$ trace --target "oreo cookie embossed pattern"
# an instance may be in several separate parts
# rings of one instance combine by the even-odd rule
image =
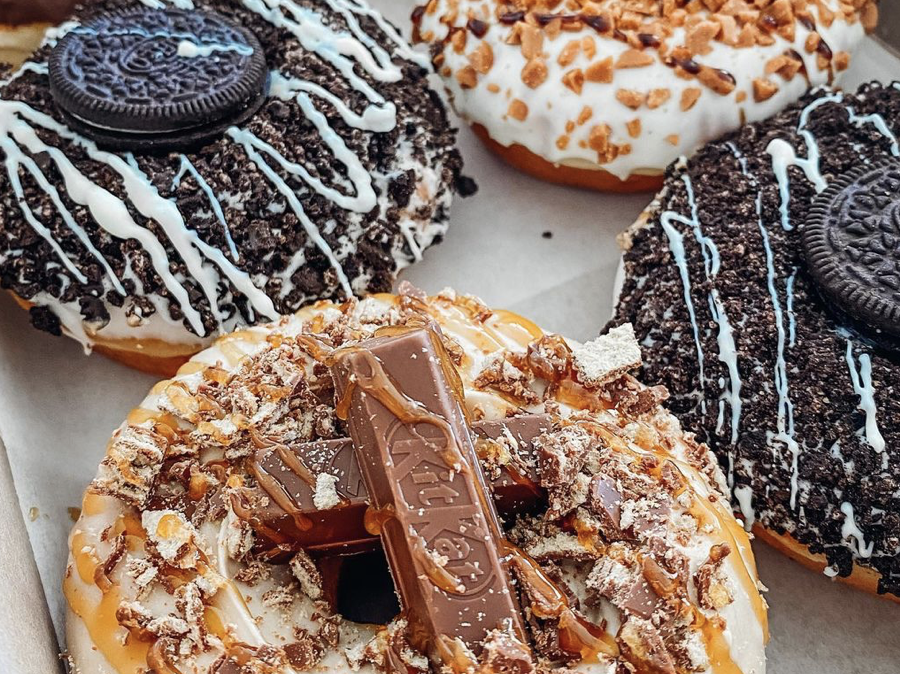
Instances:
[[[666,385],[672,394],[671,409],[717,453],[745,522],[833,576],[847,577],[868,589],[900,597],[900,359],[895,339],[898,312],[897,207],[900,118],[900,86],[872,83],[852,95],[817,89],[784,113],[708,145],[692,159],[669,168],[666,190],[630,233],[625,259],[625,281],[614,320],[632,322],[643,347],[645,380]]]
[[[176,147],[193,145],[220,134],[229,126],[242,124],[264,103],[268,71],[261,45],[253,34],[214,14],[168,8],[163,11],[142,7],[104,14],[66,34],[51,55],[49,66],[51,90],[70,127],[103,145],[123,149],[170,150]]]
[[[461,162],[443,104],[427,84],[428,65],[378,13],[352,0],[100,0],[80,6],[70,20],[48,34],[44,46],[0,85],[0,284],[30,308],[35,326],[54,334],[67,333],[88,347],[119,354],[169,354],[166,366],[146,365],[154,371],[171,373],[185,358],[225,332],[292,312],[309,301],[389,290],[398,271],[416,261],[446,233],[452,194],[470,183],[460,180]],[[154,150],[113,153],[104,145],[125,142]],[[261,90],[266,92],[260,110],[241,123]],[[212,96],[206,86],[215,79],[220,90]],[[179,144],[206,138],[186,149]]]
[[[833,183],[813,205],[802,236],[810,271],[827,297],[838,305],[843,312],[871,327],[873,331],[900,338],[900,161],[889,159],[854,170]]]

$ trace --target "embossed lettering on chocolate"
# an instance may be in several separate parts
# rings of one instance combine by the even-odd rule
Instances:
[[[231,499],[236,511],[250,523],[259,537],[257,545],[264,550],[273,545],[282,551],[302,549],[319,553],[346,554],[376,548],[379,539],[365,530],[364,519],[369,500],[351,438],[343,438],[290,445],[280,445],[258,449],[249,464],[259,486],[240,488]],[[508,418],[501,421],[482,421],[471,425],[477,442],[489,443],[504,435],[515,440],[516,457],[509,463],[497,467],[498,473],[489,483],[495,506],[502,516],[511,517],[533,511],[547,496],[539,485],[533,441],[553,425],[548,415],[538,414]],[[322,474],[335,477],[333,489],[341,503],[329,508],[318,508],[315,501],[317,479]]]
[[[339,414],[346,416],[371,504],[369,524],[380,533],[410,627],[414,645],[426,651],[437,661],[449,662],[455,651],[453,640],[457,638],[477,654],[486,635],[496,628],[511,628],[525,641],[521,610],[499,552],[502,534],[469,433],[464,412],[453,392],[452,379],[455,373],[434,329],[415,329],[396,336],[375,338],[337,353],[333,367]]]

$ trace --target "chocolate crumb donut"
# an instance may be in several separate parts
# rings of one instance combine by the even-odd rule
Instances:
[[[0,80],[0,285],[31,310],[34,326],[53,334],[67,333],[85,345],[151,371],[169,372],[220,334],[288,313],[311,301],[389,290],[397,274],[446,234],[451,197],[460,185],[461,161],[443,104],[427,84],[428,60],[414,53],[395,28],[363,3],[347,0],[103,0],[78,6],[22,67]]]
[[[671,409],[711,447],[726,470],[737,509],[760,536],[806,564],[873,592],[900,599],[900,330],[898,242],[900,238],[900,84],[869,83],[854,94],[818,89],[783,113],[707,145],[694,159],[670,167],[664,189],[625,239],[624,281],[614,321],[630,320],[643,347],[645,381],[666,385],[672,394]]]
[[[628,373],[640,364],[640,351],[629,325],[584,345],[545,333],[528,320],[447,290],[434,298],[401,283],[399,294],[311,306],[277,322],[224,337],[186,364],[175,378],[159,384],[113,436],[70,536],[70,560],[65,576],[67,650],[80,672],[134,674],[145,671],[203,674],[374,672],[536,672],[764,674],[767,618],[748,537],[727,506],[724,476],[712,456],[662,407],[665,391],[643,386]],[[441,380],[436,397],[467,409],[443,418],[455,443],[409,452],[389,468],[414,494],[401,513],[369,500],[363,455],[379,441],[355,446],[357,425],[385,417],[339,404],[353,397],[340,382],[371,391],[368,374],[345,380],[337,364],[393,339],[396,345],[409,337],[415,346],[403,355],[381,353],[378,367],[431,368],[427,379],[392,379],[391,399],[402,405]],[[482,472],[502,521],[502,549],[478,528],[466,538],[468,513],[457,500],[458,476]],[[434,617],[442,630],[424,638],[404,600],[411,574],[445,613]],[[502,594],[481,592],[497,569],[478,563],[485,544],[504,553],[516,582]],[[387,526],[411,519],[402,544],[421,545],[420,561],[390,554]],[[442,447],[451,460],[472,434],[475,451],[459,470],[421,456]],[[487,624],[499,603],[507,609],[508,623]],[[476,608],[461,615],[453,609],[457,595]],[[427,330],[432,349],[415,340]],[[420,576],[411,565],[432,560]]]

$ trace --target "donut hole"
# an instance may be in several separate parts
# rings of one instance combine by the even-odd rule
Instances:
[[[384,552],[379,550],[346,557],[342,561],[334,602],[335,608],[346,619],[354,622],[376,624],[386,624],[401,612],[394,584]]]

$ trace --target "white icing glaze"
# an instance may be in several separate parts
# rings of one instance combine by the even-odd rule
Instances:
[[[773,308],[777,338],[777,353],[774,370],[774,383],[778,398],[776,428],[776,433],[766,437],[783,444],[791,455],[791,486],[790,507],[795,509],[798,490],[799,458],[802,449],[794,436],[794,427],[793,404],[790,398],[785,353],[786,343],[793,347],[795,336],[795,327],[793,321],[793,276],[787,281],[785,290],[789,317],[790,342],[785,327],[784,313],[777,286],[778,281],[773,251],[770,242],[768,230],[763,218],[762,193],[757,191],[755,202],[757,221],[765,253],[767,272],[767,284]],[[733,143],[727,143],[738,161],[742,172],[754,186],[758,185],[757,179],[749,172],[746,160]]]
[[[876,453],[881,454],[885,453],[885,441],[878,427],[877,416],[877,405],[875,399],[875,391],[872,379],[872,371],[871,358],[868,353],[864,353],[859,356],[859,370],[856,364],[853,352],[854,341],[847,339],[846,359],[854,391],[860,397],[859,408],[866,415],[865,436],[868,443]],[[885,460],[888,455],[884,454]]]
[[[587,27],[574,31],[564,30],[554,40],[544,39],[543,51],[548,73],[544,83],[532,89],[522,81],[521,72],[526,62],[519,45],[507,43],[512,28],[493,19],[494,3],[481,0],[437,0],[434,12],[423,13],[420,31],[433,43],[443,41],[451,28],[464,28],[470,13],[491,25],[484,39],[493,52],[493,66],[474,88],[463,88],[453,74],[469,65],[468,56],[479,42],[470,34],[463,54],[448,46],[444,51],[444,65],[453,73],[444,79],[458,113],[467,120],[485,127],[492,139],[505,146],[520,144],[549,162],[587,168],[601,168],[622,179],[637,172],[661,172],[681,155],[690,155],[703,144],[746,123],[768,118],[799,98],[809,87],[829,83],[831,71],[818,68],[816,53],[809,54],[804,46],[811,32],[798,21],[793,42],[773,33],[773,45],[737,49],[719,42],[711,42],[712,52],[696,58],[698,62],[729,71],[738,84],[730,95],[720,95],[696,82],[675,77],[672,69],[656,58],[649,66],[616,70],[612,83],[585,82],[580,95],[562,84],[563,74],[575,67],[583,68],[609,55],[618,59],[630,46]],[[826,28],[814,5],[809,5],[818,33],[834,52],[853,52],[865,33],[859,22],[847,23],[839,18]],[[611,127],[610,142],[631,147],[631,153],[618,155],[613,161],[597,165],[597,154],[586,145],[592,125],[603,123]],[[646,93],[659,88],[671,90],[671,97],[658,108],[633,110],[614,98],[619,88]],[[766,63],[792,49],[802,58],[810,82],[799,74],[789,81],[765,74]],[[561,66],[557,60],[568,42],[585,36],[595,39],[598,55],[590,62],[582,55],[569,65]],[[758,78],[769,78],[780,87],[770,99],[754,102],[752,81]],[[590,121],[572,131],[568,145],[562,150],[555,141],[566,133],[566,122],[578,120],[586,105],[594,110]],[[695,105],[685,112],[679,107],[683,91],[698,87],[704,91]],[[512,100],[522,101],[530,111],[523,122],[507,115]],[[679,26],[666,43],[672,46],[685,44],[685,30]],[[639,118],[643,131],[637,139],[628,134],[627,123]],[[832,10],[837,9],[839,0],[823,0],[822,4]],[[500,92],[491,94],[487,85],[498,85]],[[748,95],[742,103],[736,102],[739,93]],[[666,139],[677,135],[677,143]]]
[[[756,571],[747,537],[737,530],[719,525],[719,517],[732,518],[722,496],[726,487],[720,470],[713,477],[715,486],[687,458],[696,451],[683,442],[678,421],[663,412],[657,427],[667,435],[672,460],[686,480],[691,495],[716,514],[677,547],[688,559],[688,576],[692,576],[709,557],[711,547],[726,540],[733,549],[722,568],[734,600],[717,612],[702,610],[707,618],[717,613],[724,621],[725,654],[743,674],[765,673],[764,630],[753,607],[758,599],[742,579],[749,576],[756,583]],[[494,391],[476,389],[473,383],[485,363],[505,347],[522,354],[538,328],[512,330],[518,317],[497,313],[483,323],[477,323],[449,301],[430,303],[443,332],[458,343],[466,353],[460,370],[468,409],[483,412],[488,419],[500,419],[517,408]],[[225,550],[225,531],[229,518],[222,525],[206,524],[198,532],[204,550],[212,551],[210,562],[227,582],[214,601],[222,620],[231,625],[240,639],[252,644],[282,644],[291,625],[285,625],[278,610],[267,609],[261,597],[279,581],[266,578],[252,587],[233,580],[235,569]],[[280,320],[276,325],[255,327],[218,340],[213,346],[194,357],[193,362],[219,366],[230,372],[240,368],[246,357],[271,348],[265,337],[275,332],[288,337],[302,333],[308,320],[335,312],[334,306],[321,304]],[[103,508],[86,508],[72,534],[87,534],[77,542],[102,557],[109,553],[109,542],[101,534],[125,510],[122,502],[103,496]],[[82,668],[89,666],[94,674],[132,674],[116,671],[95,646],[80,618],[70,611],[67,622],[68,647]],[[375,296],[360,302],[354,312],[358,318],[391,315],[394,300],[388,296]],[[345,623],[342,629],[341,649],[370,638],[372,627]],[[347,670],[340,651],[331,652],[309,671],[313,674]],[[165,410],[168,402],[167,386],[156,386],[140,407],[144,410]],[[192,391],[203,378],[192,364],[174,379]],[[70,571],[67,583],[74,589],[96,599],[96,589],[83,581],[78,574]],[[292,617],[302,622],[314,608],[304,596],[296,598]],[[609,664],[602,661],[595,664],[580,664],[577,670],[589,674],[605,674]],[[126,598],[132,590],[130,579],[119,573],[115,578]],[[621,621],[615,608],[608,606],[611,630]],[[568,414],[575,408],[562,402],[562,414]],[[607,421],[617,426],[615,412],[610,412]],[[637,444],[629,442],[630,451],[643,452]],[[364,674],[374,671],[368,666],[363,667]],[[372,323],[368,329],[374,332],[378,324]],[[705,642],[701,640],[697,643],[702,652]],[[702,672],[718,671],[710,666]],[[144,602],[152,606],[153,596]]]
[[[840,508],[845,518],[844,524],[842,526],[842,537],[850,543],[850,539],[855,540],[856,544],[854,552],[857,556],[867,559],[871,557],[874,549],[874,542],[866,543],[864,534],[857,524],[855,519],[853,507],[849,502],[843,502]]]
[[[88,206],[95,221],[109,236],[137,239],[151,259],[153,266],[196,334],[208,338],[198,310],[192,306],[182,281],[170,272],[168,256],[162,242],[131,218],[123,201],[88,180],[58,149],[42,142],[31,126],[38,126],[82,147],[93,160],[106,164],[120,175],[133,208],[160,225],[201,290],[214,316],[220,334],[235,327],[235,320],[225,320],[218,307],[221,283],[226,279],[243,295],[258,318],[271,319],[277,315],[272,301],[237,264],[239,257],[221,201],[235,208],[242,204],[232,195],[216,195],[207,181],[184,154],[172,187],[173,191],[187,176],[199,185],[222,226],[231,260],[201,239],[185,221],[174,201],[161,196],[133,157],[107,153],[58,122],[20,102],[0,101],[0,144],[6,156],[6,170],[17,194],[23,195],[17,172],[23,167],[49,195],[64,222],[104,267],[107,283],[123,296],[126,292],[108,264],[67,209],[55,188],[19,146],[32,152],[46,151],[64,176],[66,189],[73,201]],[[313,96],[331,103],[349,126],[370,133],[390,132],[396,125],[396,109],[353,70],[357,65],[377,81],[396,82],[402,78],[402,68],[392,60],[396,54],[421,66],[428,65],[377,12],[354,0],[326,0],[325,5],[345,18],[350,32],[329,28],[319,13],[288,0],[244,0],[245,6],[272,23],[291,32],[302,45],[336,67],[353,87],[372,102],[361,115],[322,86],[273,72],[269,95],[297,102],[338,161],[345,166],[355,195],[347,194],[311,175],[304,166],[288,161],[276,149],[245,129],[230,128],[227,135],[241,146],[295,213],[313,244],[327,257],[344,292],[349,296],[355,291],[339,260],[352,252],[355,238],[349,237],[340,251],[334,251],[324,239],[317,224],[304,214],[298,193],[265,161],[268,156],[279,168],[346,210],[365,214],[380,205],[372,177],[316,107]],[[60,317],[67,332],[89,347],[95,337],[148,339],[166,335],[166,341],[181,344],[195,341],[185,329],[178,336],[175,322],[168,320],[168,307],[160,306],[164,319],[144,322],[122,335],[110,325],[96,333],[78,325],[72,310],[43,292],[39,299]],[[443,228],[429,223],[421,223],[410,207],[399,223],[414,261]],[[163,35],[179,40],[178,54],[188,59],[223,51],[247,52],[250,48],[240,44],[199,43],[190,35]],[[80,283],[88,281],[24,200],[19,199],[24,218],[53,248],[61,262]],[[393,54],[388,52],[360,27],[357,15],[372,19],[394,45]],[[282,299],[294,289],[290,277],[306,262],[306,250],[300,249],[282,275]],[[70,21],[47,33],[44,44],[53,44],[71,30],[88,30]],[[46,64],[27,62],[0,86],[27,72],[47,75]],[[421,184],[422,195],[435,196],[439,190],[439,177],[431,174]],[[399,269],[408,264],[406,251],[393,250]],[[173,7],[193,9],[192,0],[172,0]],[[141,0],[146,6],[159,9],[166,5],[161,0]],[[378,182],[383,195],[387,176]],[[421,170],[421,166],[409,156],[409,164]],[[366,279],[355,279],[361,291]],[[150,323],[162,325],[162,330],[151,328]],[[111,315],[118,310],[108,305]]]

